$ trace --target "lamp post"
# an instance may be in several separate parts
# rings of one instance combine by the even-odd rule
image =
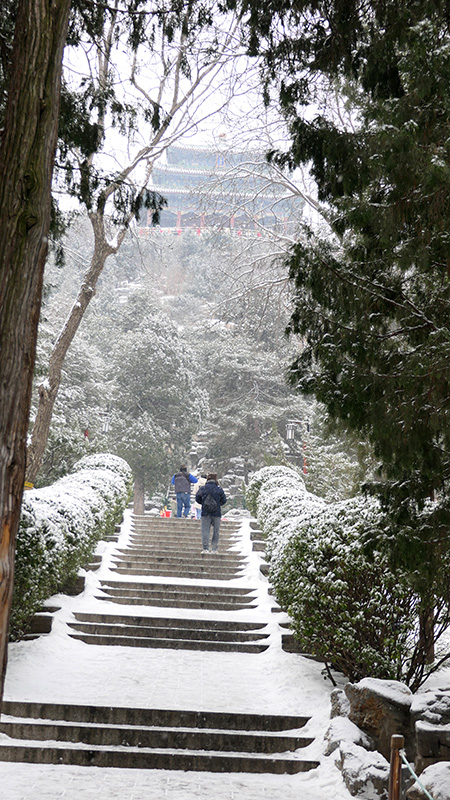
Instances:
[[[295,440],[295,431],[297,427],[302,428],[302,422],[298,420],[288,420],[286,424],[286,440],[291,441]],[[306,444],[303,438],[302,445],[303,467],[303,473],[307,475],[307,463],[305,449],[306,451]],[[307,422],[305,426],[307,431],[309,431],[309,422]]]
[[[102,433],[106,435],[109,431],[110,427],[110,414],[108,410],[105,414],[102,425]]]

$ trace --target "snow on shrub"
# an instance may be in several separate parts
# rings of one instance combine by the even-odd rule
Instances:
[[[408,584],[406,576],[391,571],[384,556],[377,552],[368,557],[364,551],[361,538],[368,528],[382,524],[380,510],[376,501],[361,496],[337,503],[327,504],[305,491],[303,481],[295,470],[268,466],[253,476],[249,489],[251,507],[267,537],[267,552],[270,564],[270,578],[279,601],[291,617],[293,631],[303,650],[319,657],[344,673],[350,680],[356,681],[366,676],[406,680],[418,611],[418,599]]]
[[[97,543],[104,535],[113,531],[130,499],[133,477],[131,469],[123,459],[109,454],[94,454],[83,458],[75,464],[71,473],[50,486],[25,492],[23,501],[16,548],[14,590],[10,629],[12,638],[19,638],[25,631],[30,618],[45,599],[70,583],[75,577],[80,567],[86,564]]]
[[[256,516],[267,539],[266,553],[271,561],[276,561],[278,553],[282,551],[291,535],[295,532],[298,521],[306,515],[315,514],[318,509],[325,506],[325,501],[306,491],[302,474],[293,468],[281,466],[272,466],[263,468],[252,475],[246,494],[246,502],[251,512]]]

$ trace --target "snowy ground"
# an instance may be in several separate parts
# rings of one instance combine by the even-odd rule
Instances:
[[[196,798],[255,800],[262,798],[291,800],[349,800],[350,796],[334,763],[334,756],[324,757],[322,738],[329,722],[329,696],[332,686],[322,675],[322,666],[309,659],[282,651],[278,624],[285,616],[271,611],[274,603],[267,591],[267,582],[259,570],[260,556],[251,550],[249,525],[246,519],[242,526],[242,540],[235,547],[250,555],[250,563],[244,577],[219,584],[258,588],[258,609],[234,612],[233,619],[268,622],[271,630],[270,648],[260,655],[94,646],[68,638],[66,623],[75,611],[117,613],[117,605],[108,601],[95,600],[99,579],[108,577],[111,552],[118,546],[114,543],[101,543],[98,550],[103,556],[102,567],[95,573],[87,572],[85,593],[74,598],[58,595],[47,604],[62,606],[55,618],[51,634],[29,642],[15,643],[10,646],[4,699],[141,707],[299,714],[312,715],[303,733],[316,737],[314,743],[302,751],[302,756],[320,761],[320,767],[310,772],[292,776],[203,773],[0,763],[0,800],[103,799],[189,800]],[[147,608],[142,613],[154,616],[193,616],[187,609]],[[195,610],[196,618],[220,619],[229,618],[226,612]],[[126,544],[130,530],[130,516],[127,512],[120,536],[120,546]],[[120,614],[139,614],[141,608],[120,606]],[[151,582],[174,582],[169,578],[153,578]],[[202,585],[202,580],[188,582]]]

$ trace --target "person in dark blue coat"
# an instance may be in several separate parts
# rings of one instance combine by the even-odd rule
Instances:
[[[227,502],[225,493],[218,482],[216,473],[208,473],[205,485],[199,488],[194,499],[202,506],[201,521],[202,543],[203,549],[201,554],[206,554],[210,552],[209,547],[209,539],[211,526],[213,530],[211,544],[211,552],[216,555],[218,551],[219,534],[221,515],[221,508]]]

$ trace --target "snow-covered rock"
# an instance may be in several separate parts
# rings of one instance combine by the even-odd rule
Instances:
[[[341,746],[342,743],[349,744],[349,743],[356,744],[370,751],[374,750],[374,744],[366,734],[346,717],[341,716],[332,719],[329,727],[326,732],[324,737],[325,745],[325,755],[330,755]]]
[[[348,699],[343,689],[336,688],[331,692],[330,699],[331,706],[330,717],[332,719],[338,716],[348,717],[350,710],[350,704]]]
[[[414,731],[411,721],[410,711],[412,699],[412,693],[406,685],[397,681],[366,678],[355,684],[347,684],[345,691],[351,707],[349,717],[357,726],[374,739],[377,749],[383,754],[386,759],[390,759],[390,743],[392,734],[402,734],[405,738],[405,748],[408,758],[414,759]]]
[[[416,758],[415,763],[416,771],[420,773],[431,764],[437,761],[447,761],[450,757],[450,689],[445,688],[425,691],[415,696],[411,706],[411,716],[416,735]]]
[[[432,800],[450,800],[450,761],[445,761],[431,765],[426,768],[420,776],[420,782],[434,799]],[[406,793],[407,800],[426,800],[426,795],[416,781],[411,788],[410,787]]]
[[[337,764],[341,771],[346,786],[351,795],[368,800],[378,800],[387,798],[389,775],[389,764],[382,754],[377,752],[369,752],[363,747],[350,741],[343,741],[340,745]]]

